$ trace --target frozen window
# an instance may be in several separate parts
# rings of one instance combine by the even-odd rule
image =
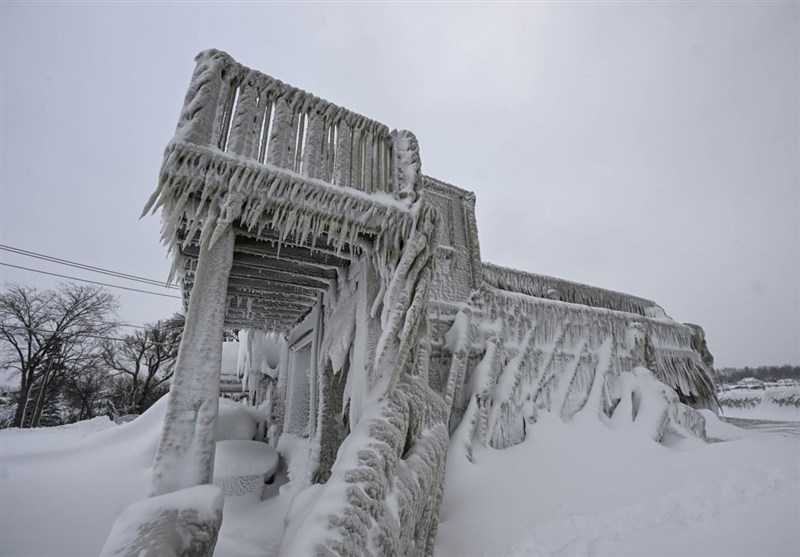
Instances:
[[[293,434],[307,437],[309,433],[311,387],[310,389],[311,366],[311,344],[310,340],[292,349],[290,354],[289,371],[288,410],[288,419],[286,431]]]

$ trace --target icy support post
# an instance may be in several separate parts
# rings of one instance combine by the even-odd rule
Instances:
[[[215,443],[214,433],[218,407],[222,352],[222,337],[226,308],[227,282],[233,259],[234,233],[229,224],[226,230],[210,246],[211,231],[203,234],[194,285],[191,292],[185,327],[173,376],[163,430],[155,458],[149,496],[159,495],[212,481]]]

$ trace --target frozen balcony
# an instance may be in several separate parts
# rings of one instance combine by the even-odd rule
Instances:
[[[413,225],[421,178],[417,139],[408,131],[391,131],[385,125],[335,105],[240,64],[223,52],[211,50],[199,53],[175,134],[166,149],[158,188],[146,209],[164,208],[164,240],[172,247],[187,299],[193,285],[201,232],[232,226],[236,234],[233,268],[229,280],[226,325],[285,330],[301,319],[365,248],[401,245]]]

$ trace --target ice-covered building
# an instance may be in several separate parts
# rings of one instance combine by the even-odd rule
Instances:
[[[293,436],[308,445],[307,483],[322,485],[295,501],[280,548],[288,555],[431,555],[438,524],[446,456],[469,458],[475,442],[503,449],[522,441],[544,411],[570,421],[579,411],[610,417],[620,405],[635,421],[643,385],[656,385],[662,402],[651,432],[657,440],[670,429],[702,434],[703,419],[692,407],[717,407],[702,328],[675,322],[652,300],[496,266],[481,261],[473,193],[422,174],[420,147],[412,132],[395,130],[236,63],[228,54],[212,50],[199,54],[174,139],[168,144],[158,186],[145,209],[163,213],[163,238],[173,252],[175,276],[183,282],[187,319],[161,443],[156,457],[151,496],[178,492],[210,481],[214,453],[213,428],[219,392],[222,329],[226,327],[243,330],[238,366],[252,401],[270,413],[268,441],[277,446],[282,436]],[[198,535],[213,547],[213,524]]]

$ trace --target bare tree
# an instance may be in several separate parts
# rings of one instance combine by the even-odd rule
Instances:
[[[166,391],[167,383],[172,376],[185,321],[184,315],[176,314],[173,317],[155,322],[124,337],[121,341],[107,343],[104,352],[104,363],[115,377],[111,399],[115,406],[117,414],[132,413],[142,413]]]
[[[61,390],[62,395],[69,407],[69,413],[68,420],[71,422],[89,419],[105,414],[108,409],[107,403],[112,379],[104,365],[89,366],[80,373],[69,378]],[[98,360],[98,364],[103,363]]]
[[[2,341],[2,366],[19,374],[20,387],[17,397],[17,407],[11,425],[17,427],[37,427],[47,406],[55,402],[67,380],[87,369],[96,367],[102,355],[101,340],[114,330],[115,324],[111,319],[118,306],[116,298],[108,291],[99,287],[64,284],[57,289],[41,291],[26,286],[11,284],[0,295],[0,337]]]

